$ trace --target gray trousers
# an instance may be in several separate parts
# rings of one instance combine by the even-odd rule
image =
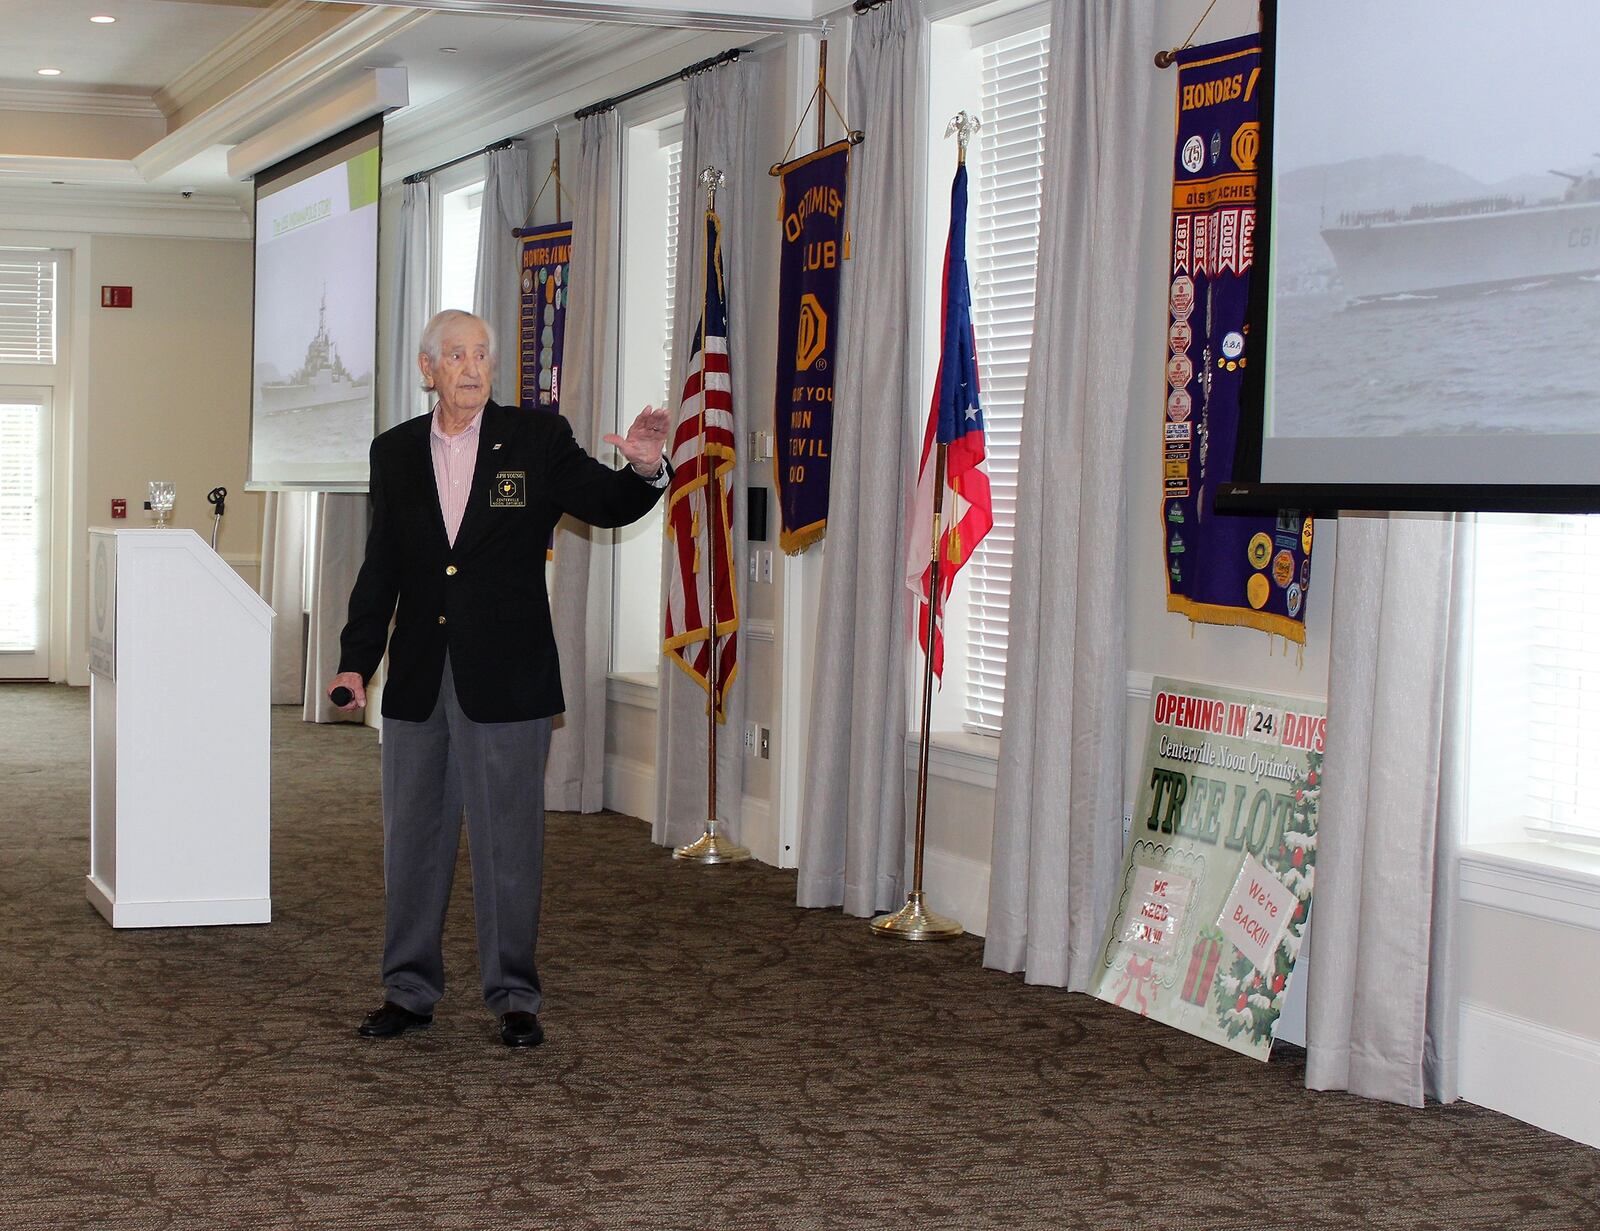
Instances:
[[[480,969],[485,1003],[497,1015],[511,1010],[538,1012],[542,998],[535,960],[541,900],[544,829],[543,782],[553,720],[476,724],[461,712],[447,658],[435,710],[424,723],[384,719],[382,747],[386,927],[382,974],[386,998],[416,1013],[430,1013],[444,991],[442,932],[454,875],[463,807],[466,813]]]

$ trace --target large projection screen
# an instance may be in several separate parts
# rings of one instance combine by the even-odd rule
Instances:
[[[252,404],[248,490],[365,491],[368,480],[368,449],[375,430],[378,229],[381,117],[375,117],[257,175],[255,182],[255,281]]]
[[[1581,0],[1461,5],[1458,0],[1277,0],[1265,9],[1262,220],[1270,240],[1253,289],[1252,344],[1265,349],[1246,393],[1244,438],[1234,475],[1248,489],[1253,475],[1288,508],[1600,508],[1600,188],[1600,127],[1596,123],[1592,60],[1600,39],[1600,2]]]

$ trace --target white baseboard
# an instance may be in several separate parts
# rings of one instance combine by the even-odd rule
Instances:
[[[1462,1098],[1591,1146],[1600,1147],[1600,1041],[1558,1031],[1466,1000],[1461,1006],[1460,1089]]]
[[[990,872],[988,864],[930,847],[924,851],[924,890],[930,910],[956,919],[969,933],[980,936],[986,935]]]
[[[86,892],[89,902],[115,928],[149,928],[265,924],[271,921],[271,898],[135,901],[120,900],[101,882],[91,875],[86,877]]]
[[[604,781],[604,804],[609,809],[638,818],[648,823],[653,823],[656,800],[656,783],[653,765],[609,753],[605,760]]]
[[[779,867],[779,842],[775,814],[768,801],[747,795],[742,798],[742,804],[738,837],[741,844],[749,848],[755,860]]]

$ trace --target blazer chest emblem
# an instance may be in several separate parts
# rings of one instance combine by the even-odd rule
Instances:
[[[526,506],[526,475],[524,471],[498,471],[492,487],[490,505],[494,508],[521,508]]]

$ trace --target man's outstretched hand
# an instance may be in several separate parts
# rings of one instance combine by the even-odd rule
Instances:
[[[607,434],[602,440],[615,446],[637,473],[646,478],[653,478],[660,472],[663,452],[670,426],[670,414],[665,408],[657,409],[647,405],[631,425],[625,437],[614,434]]]

